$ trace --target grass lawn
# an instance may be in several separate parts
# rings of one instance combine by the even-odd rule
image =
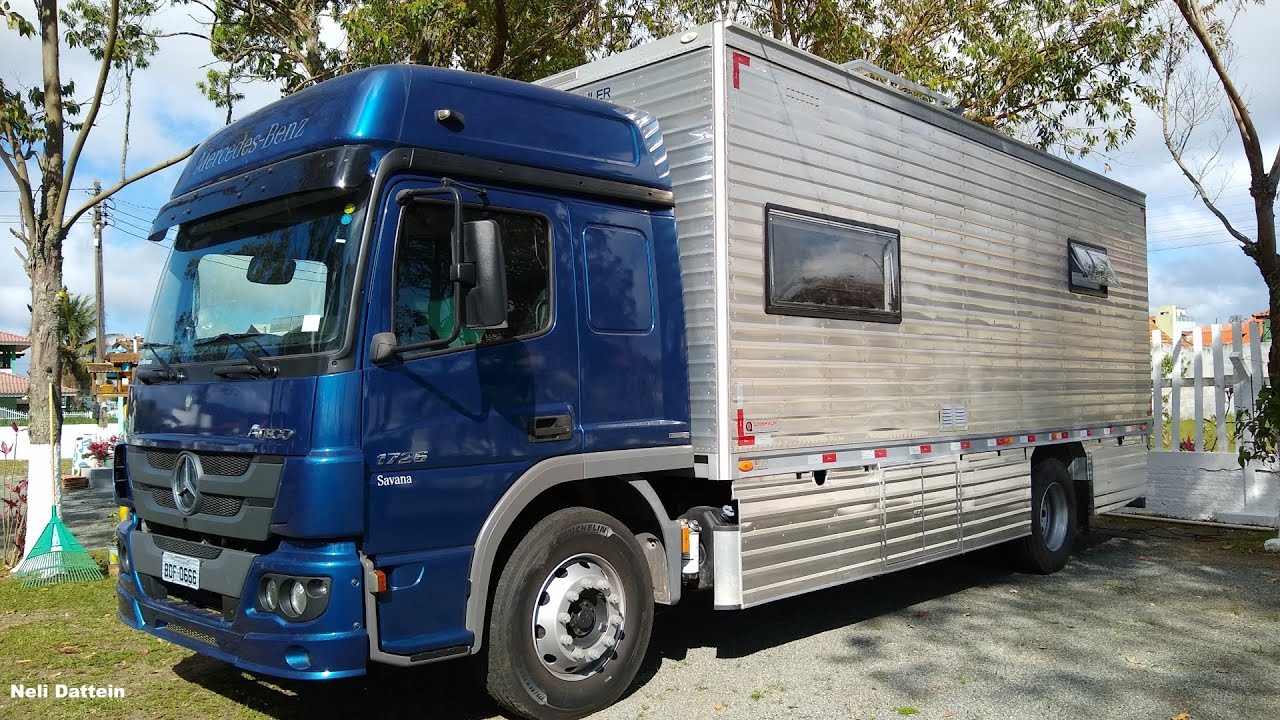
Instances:
[[[21,587],[13,578],[3,577],[0,586],[0,716],[34,720],[76,718],[120,718],[129,720],[229,718],[428,717],[486,717],[496,712],[465,665],[454,662],[426,668],[398,669],[376,667],[371,677],[325,682],[286,682],[260,678],[123,625],[115,616],[115,579],[38,589]],[[125,698],[77,700],[53,698],[55,684],[123,687]],[[50,698],[10,699],[8,688],[18,684],[48,684]]]

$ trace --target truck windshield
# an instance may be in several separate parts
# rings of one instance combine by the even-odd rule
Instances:
[[[282,198],[181,225],[171,232],[172,249],[158,286],[147,336],[148,344],[169,363],[208,362],[242,358],[246,345],[260,356],[287,356],[330,351],[341,346],[351,296],[361,228],[365,213],[367,192],[326,190]]]

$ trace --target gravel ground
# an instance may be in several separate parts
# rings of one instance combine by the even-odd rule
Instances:
[[[922,718],[1170,718],[1186,711],[1193,718],[1280,718],[1280,556],[1248,551],[1260,547],[1260,539],[1241,544],[1228,535],[1196,528],[1106,519],[1064,571],[1050,577],[1011,575],[994,553],[966,557],[738,613],[717,613],[705,608],[677,608],[664,616],[656,633],[657,656],[646,667],[644,684],[599,717],[884,718],[918,714]]]
[[[1064,572],[1045,577],[1011,574],[997,552],[983,552],[744,611],[714,612],[707,596],[659,612],[650,653],[630,694],[596,718],[764,718],[1006,718],[1118,720],[1173,718],[1187,712],[1192,720],[1280,718],[1280,556],[1261,551],[1263,535],[1111,517],[1100,519]],[[370,678],[326,684],[280,684],[254,679],[216,661],[194,655],[173,667],[178,676],[236,701],[237,705],[275,717],[321,717],[338,707],[360,707],[375,715],[471,720],[501,716],[464,662],[406,670],[378,668]],[[115,523],[89,501],[75,519],[76,532],[107,530]]]
[[[1280,718],[1280,556],[1261,552],[1261,535],[1105,517],[1063,572],[1047,577],[1012,574],[994,551],[976,554],[745,611],[716,613],[703,601],[660,611],[651,652],[630,694],[596,718],[765,718],[1010,718],[1169,719],[1186,712],[1192,720]],[[384,673],[346,688],[388,711],[404,706],[406,700],[384,701],[402,692],[429,699],[430,717],[478,719],[502,716],[463,667],[440,667]],[[260,695],[257,708],[275,716],[274,703]]]

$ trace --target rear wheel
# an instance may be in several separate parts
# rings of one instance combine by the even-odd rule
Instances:
[[[1016,542],[1014,546],[1014,564],[1020,571],[1041,574],[1051,574],[1063,568],[1073,547],[1077,525],[1074,487],[1064,463],[1055,458],[1050,458],[1034,464],[1031,475],[1032,497],[1032,531],[1030,535]]]
[[[490,615],[486,678],[487,689],[497,702],[515,713],[538,720],[567,720],[593,713],[615,702],[634,680],[648,644],[653,618],[652,592],[646,562],[638,542],[620,521],[604,513],[582,507],[557,511],[538,523],[519,543],[497,581]]]

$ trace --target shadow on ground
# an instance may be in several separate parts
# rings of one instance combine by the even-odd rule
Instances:
[[[1211,560],[1199,557],[1187,543],[1217,541],[1112,527],[1087,534],[1067,570],[1050,577],[1011,574],[999,551],[988,550],[739,612],[715,612],[704,593],[657,614],[652,643],[630,695],[653,696],[660,685],[690,695],[689,651],[705,648],[737,669],[723,670],[747,686],[762,672],[806,673],[837,678],[828,695],[843,695],[839,683],[854,678],[905,698],[946,701],[976,696],[979,710],[990,699],[1003,716],[1032,716],[1035,708],[1055,708],[1059,717],[1087,717],[1100,707],[1114,707],[1119,717],[1166,706],[1188,709],[1195,718],[1218,716],[1212,709],[1267,710],[1277,700],[1249,695],[1269,688],[1280,651],[1270,645],[1240,648],[1240,639],[1280,621],[1280,596],[1262,575],[1280,572],[1268,558]],[[174,667],[180,677],[277,719],[340,715],[392,716],[407,713],[473,720],[501,713],[485,694],[474,661],[456,661],[414,670],[376,667],[368,678],[312,684],[257,679],[219,662],[193,655]],[[778,669],[775,658],[791,653],[803,660],[804,668]],[[816,686],[808,702],[824,698]],[[1193,709],[1195,698],[1204,698],[1205,707]],[[1228,632],[1232,641],[1214,642]]]

